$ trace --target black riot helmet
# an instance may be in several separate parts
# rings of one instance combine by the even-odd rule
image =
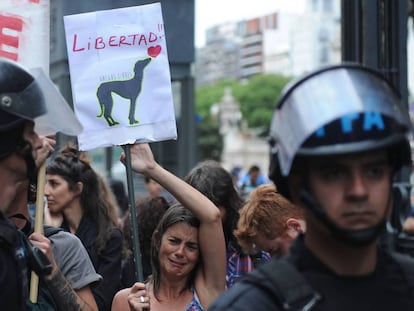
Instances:
[[[392,162],[396,170],[403,166],[411,164],[409,137],[412,129],[408,113],[398,93],[386,79],[377,71],[358,64],[346,63],[327,67],[309,74],[287,86],[280,99],[272,120],[270,137],[273,144],[269,176],[276,183],[278,190],[286,196],[291,197],[286,183],[289,175],[303,169],[303,165],[308,157],[349,154],[382,149],[392,150]],[[365,244],[376,238],[386,221],[366,232],[342,232],[332,223],[307,189],[300,189],[303,203],[320,218],[335,235],[352,244]]]
[[[44,97],[33,76],[24,69],[15,63],[6,59],[0,59],[0,160],[26,145],[22,137],[25,120],[34,121],[34,118],[46,113]]]
[[[39,134],[44,135],[60,132],[70,135],[77,135],[82,131],[82,126],[76,118],[72,110],[58,90],[52,82],[44,73],[40,68],[35,68],[30,71],[17,63],[8,59],[0,57],[0,123],[4,117],[4,121],[0,125],[0,129],[9,123],[18,122],[18,119],[33,121]]]
[[[34,77],[17,64],[6,59],[0,59],[0,129],[3,131],[13,127],[24,120],[30,120],[34,121],[35,118],[46,113],[44,97],[40,88],[35,81]]]
[[[58,132],[62,132],[68,135],[76,135],[80,133],[82,128],[71,109],[48,77],[39,69],[34,69],[30,72],[22,66],[15,62],[5,58],[0,57],[0,158],[4,158],[15,150],[17,146],[24,144],[22,135],[24,123],[28,121],[34,123],[36,132],[41,135],[46,135]]]

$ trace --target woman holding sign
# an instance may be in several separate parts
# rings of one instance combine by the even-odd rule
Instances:
[[[164,310],[206,310],[211,303],[225,290],[226,261],[224,236],[219,209],[211,201],[194,188],[179,178],[170,173],[155,162],[149,144],[144,143],[131,145],[131,165],[133,170],[151,178],[159,183],[176,198],[179,203],[170,207],[164,215],[153,234],[152,240],[151,261],[153,274],[145,284],[137,282],[130,288],[122,290],[115,296],[112,306],[112,311],[135,310],[143,310],[149,307],[151,311]],[[121,161],[125,162],[125,155],[121,155]]]

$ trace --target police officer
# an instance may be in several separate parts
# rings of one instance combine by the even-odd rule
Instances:
[[[410,310],[414,304],[414,263],[412,259],[381,246],[379,242],[392,208],[392,183],[397,171],[411,163],[411,157],[408,136],[411,126],[407,110],[403,107],[401,99],[389,83],[377,71],[355,64],[341,64],[316,71],[289,85],[279,101],[271,126],[271,135],[276,144],[277,153],[270,174],[279,191],[304,209],[307,226],[307,232],[293,243],[289,257],[278,261],[274,260],[260,268],[222,296],[214,304],[209,310]]]
[[[50,107],[60,110],[64,113],[68,111],[67,104],[62,100],[53,84],[41,74],[36,78],[25,69],[14,62],[0,57],[0,268],[0,300],[1,308],[5,310],[24,310],[28,292],[27,279],[27,269],[29,257],[29,249],[22,234],[4,217],[3,212],[7,210],[15,197],[20,185],[28,179],[28,173],[34,171],[36,149],[41,148],[42,141],[34,129],[35,122],[45,130],[51,130],[54,126],[56,131],[62,130],[69,134],[78,133],[81,127],[73,114],[66,114],[66,119],[56,121],[48,111],[54,111]],[[38,259],[44,260],[46,258],[39,255]],[[47,261],[42,262],[47,266]]]

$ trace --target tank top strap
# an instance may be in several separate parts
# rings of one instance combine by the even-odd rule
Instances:
[[[188,304],[184,310],[185,311],[204,311],[203,307],[201,305],[199,298],[197,294],[197,292],[193,286],[192,290],[193,294],[193,297],[190,303]]]

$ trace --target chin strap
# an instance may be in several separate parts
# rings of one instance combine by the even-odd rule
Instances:
[[[350,246],[357,247],[363,247],[368,245],[377,239],[384,231],[386,227],[386,216],[384,216],[384,219],[378,224],[366,229],[356,230],[348,230],[340,228],[332,221],[328,217],[325,212],[322,208],[316,201],[310,192],[302,188],[300,195],[300,199],[309,210],[325,225],[336,239]],[[385,215],[387,215],[390,204],[389,203]]]

